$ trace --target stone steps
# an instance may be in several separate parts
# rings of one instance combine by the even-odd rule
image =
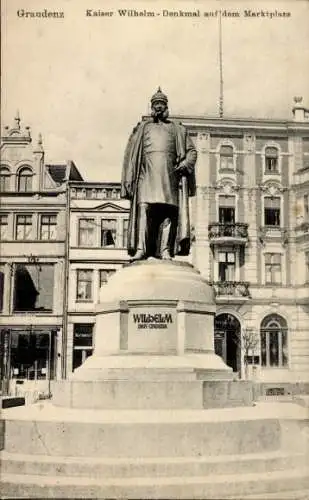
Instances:
[[[274,408],[266,404],[266,411],[261,408],[242,408],[218,410],[162,411],[96,411],[64,409],[56,408],[52,405],[34,405],[26,410],[15,408],[3,411],[5,422],[5,440],[4,447],[7,452],[39,455],[89,457],[127,458],[152,457],[179,457],[233,455],[268,452],[287,449],[301,452],[304,441],[301,429],[306,409],[295,405],[289,405],[283,417],[279,417],[273,413]]]
[[[4,411],[4,450],[1,454],[1,496],[7,498],[48,498],[169,499],[206,499],[231,498],[244,499],[249,495],[270,495],[279,492],[304,491],[309,488],[308,461],[308,410],[291,403],[267,404],[260,403],[256,407],[215,410],[142,410],[114,411],[62,409],[47,403],[25,408],[14,408]]]
[[[226,499],[235,497],[244,498],[250,491],[250,495],[267,493],[269,499],[269,494],[274,493],[309,488],[308,467],[302,469],[277,471],[260,473],[211,475],[207,477],[202,476],[152,477],[108,478],[94,478],[71,476],[52,476],[9,474],[3,473],[1,479],[1,495],[7,498],[88,498],[129,499],[139,498],[148,499],[192,499],[196,498],[203,499]]]
[[[244,500],[309,500],[309,489],[303,489],[305,490],[282,491],[277,492],[273,493],[267,493],[251,495],[244,496]],[[235,500],[239,500],[240,499],[235,497]]]
[[[56,422],[11,420],[5,422],[5,450],[12,453],[66,456],[122,457],[193,456],[224,455],[254,453],[273,451],[280,448],[282,438],[280,424],[276,419],[269,419],[265,421],[253,420],[247,420],[232,422],[205,422],[201,421],[193,422],[123,422],[119,423],[95,422],[88,423],[60,421]]]
[[[40,455],[29,455],[4,452],[0,452],[2,474],[50,475],[59,477],[68,476],[111,478],[142,477],[155,477],[200,476],[206,477],[210,475],[231,474],[262,473],[283,470],[292,470],[305,467],[309,457],[302,453],[294,453],[278,451],[273,452],[252,454],[191,457],[172,457],[130,458],[115,458],[71,457]]]

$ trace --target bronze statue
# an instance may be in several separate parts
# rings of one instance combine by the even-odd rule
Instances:
[[[131,200],[131,205],[128,232],[128,251],[132,261],[143,260],[151,256],[164,259],[170,259],[175,255],[188,255],[190,248],[190,229],[188,196],[195,196],[195,178],[194,167],[196,162],[197,154],[192,141],[183,125],[168,119],[168,98],[159,88],[151,99],[151,117],[144,120],[135,127],[130,137],[126,148],[122,174],[121,191],[121,197]]]

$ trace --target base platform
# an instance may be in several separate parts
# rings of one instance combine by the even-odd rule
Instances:
[[[262,403],[250,408],[233,408],[210,410],[83,410],[58,408],[46,402],[27,407],[4,410],[5,430],[4,450],[1,454],[1,496],[15,498],[45,498],[180,499],[250,498],[254,495],[264,498],[276,493],[294,492],[297,500],[297,491],[309,490],[308,464],[308,414],[307,409],[292,403]]]

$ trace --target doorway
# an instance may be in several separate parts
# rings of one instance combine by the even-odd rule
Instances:
[[[233,369],[233,372],[241,372],[241,327],[239,321],[234,315],[227,313],[222,313],[215,317],[214,335],[215,353],[220,356],[227,365]]]

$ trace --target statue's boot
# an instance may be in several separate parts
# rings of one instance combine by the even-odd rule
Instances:
[[[160,253],[161,259],[166,260],[170,260],[172,259],[171,252],[171,241],[173,238],[173,226],[172,222],[170,218],[167,218],[162,222],[161,227],[161,232]]]
[[[167,249],[165,249],[161,254],[161,258],[164,260],[172,260],[172,258],[169,250]]]
[[[144,250],[138,249],[134,255],[135,256],[131,257],[130,261],[132,262],[142,260],[146,258],[146,254],[142,251]]]
[[[147,229],[147,215],[148,203],[140,203],[138,206],[137,234],[137,249],[135,254],[130,260],[132,262],[146,259]]]

